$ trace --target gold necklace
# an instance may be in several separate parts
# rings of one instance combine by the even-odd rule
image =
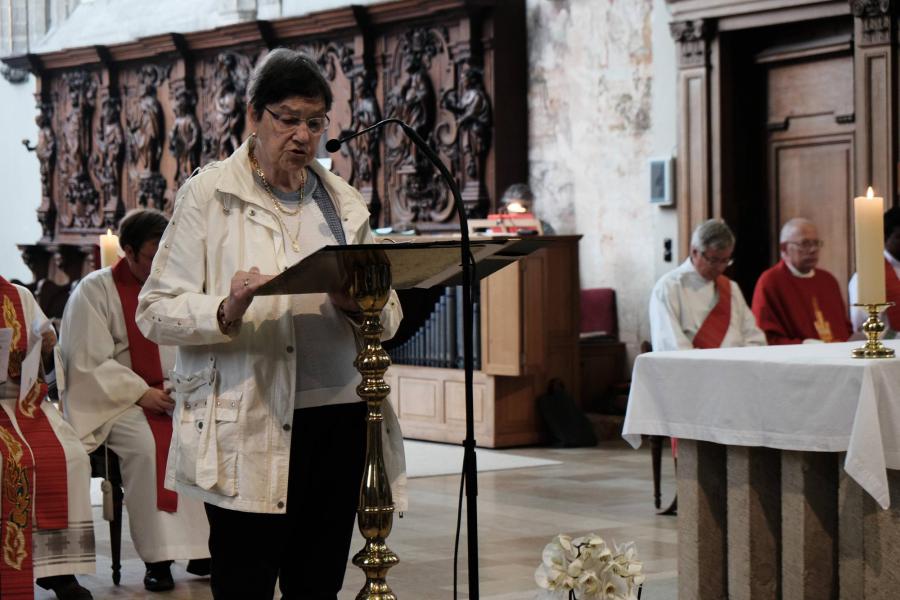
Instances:
[[[287,235],[291,242],[291,246],[295,253],[300,251],[299,239],[302,222],[298,217],[298,222],[296,235],[291,235],[290,231],[281,216],[276,212],[277,221],[278,220],[284,233]],[[298,207],[298,212],[300,211],[300,207]]]
[[[285,207],[279,200],[272,189],[263,172],[256,158],[253,150],[256,138],[254,136],[253,141],[249,148],[248,154],[251,167],[260,179],[266,192],[272,201],[276,211],[288,216],[293,216],[298,214],[304,198],[304,189],[307,177],[306,170],[304,167],[300,172],[301,178],[299,190],[299,201],[298,208],[292,211]]]
[[[302,221],[298,222],[297,231],[296,235],[291,235],[290,231],[283,219],[281,213],[287,216],[299,215],[302,207],[303,193],[303,189],[306,179],[306,174],[304,168],[300,192],[300,203],[295,211],[292,212],[280,206],[258,163],[253,152],[253,144],[251,144],[248,151],[251,166],[262,181],[265,189],[273,204],[276,209],[275,215],[281,227],[282,231],[290,239],[292,249],[296,252],[300,252],[299,238]]]

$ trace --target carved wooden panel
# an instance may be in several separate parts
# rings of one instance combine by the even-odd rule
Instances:
[[[498,79],[524,82],[525,31],[524,0],[490,2],[399,0],[365,7],[347,7],[275,22],[245,23],[204,32],[159,35],[116,46],[96,46],[4,60],[12,66],[31,68],[37,76],[39,139],[27,145],[41,164],[42,197],[38,214],[43,230],[42,243],[94,244],[95,234],[112,227],[128,209],[146,205],[171,212],[177,189],[199,165],[228,157],[249,134],[245,98],[250,72],[270,48],[285,46],[306,51],[321,65],[335,93],[330,126],[318,154],[325,158],[324,141],[367,127],[388,116],[403,119],[415,129],[448,166],[460,189],[468,214],[483,215],[496,209],[503,186],[527,178],[527,120],[525,92],[497,91]],[[451,194],[424,157],[395,126],[389,126],[377,133],[354,139],[332,157],[332,169],[360,189],[371,209],[373,226],[404,223],[426,230],[457,229]],[[503,97],[503,119],[494,123],[496,93]],[[500,161],[495,154],[498,138],[505,153]]]

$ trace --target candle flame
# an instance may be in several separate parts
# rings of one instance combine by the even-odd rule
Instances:
[[[874,194],[873,189],[870,185],[867,190],[866,198],[872,199],[874,196]]]
[[[109,227],[107,230],[107,235],[112,235],[111,229]],[[871,192],[871,187],[870,190]]]

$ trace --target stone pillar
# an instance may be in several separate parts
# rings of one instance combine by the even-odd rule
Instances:
[[[862,600],[867,597],[864,594],[863,519],[866,492],[840,468],[839,479],[838,508],[839,595],[841,600]],[[839,461],[842,465],[845,455],[841,454]]]
[[[677,468],[679,541],[678,548],[679,600],[720,600],[728,597],[726,524],[726,457],[725,446],[712,443],[681,439],[679,443],[678,470]]]
[[[794,600],[827,600],[838,597],[837,541],[838,477],[838,453],[781,451],[781,472],[782,498],[782,597]]]
[[[888,470],[889,491],[892,504],[888,510],[883,510],[868,494],[861,490],[863,495],[863,536],[864,596],[865,600],[885,600],[897,598],[900,587],[900,471]]]
[[[780,456],[779,451],[769,448],[736,446],[727,446],[727,528],[728,550],[728,597],[732,600],[775,600],[780,597],[780,553],[781,515]]]

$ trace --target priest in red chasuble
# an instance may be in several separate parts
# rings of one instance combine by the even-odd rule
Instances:
[[[734,234],[723,221],[714,219],[705,222],[696,228],[692,235],[690,256],[678,267],[661,277],[652,290],[649,308],[653,351],[764,345],[766,340],[736,283],[723,274],[730,264],[735,242]]]
[[[182,497],[163,486],[172,432],[171,414],[174,404],[169,392],[168,372],[174,367],[174,348],[158,346],[144,337],[135,324],[138,295],[149,273],[162,234],[169,222],[162,212],[147,209],[129,212],[119,225],[120,243],[125,255],[113,266],[94,271],[81,280],[69,300],[63,316],[60,337],[66,384],[61,392],[65,414],[88,453],[104,444],[119,457],[131,535],[138,555],[146,564],[144,587],[150,591],[164,591],[175,587],[169,564],[174,560],[188,559],[188,573],[204,575],[209,573],[208,522],[202,503],[195,499]]]
[[[4,600],[30,600],[34,598],[34,585],[53,591],[60,600],[89,600],[93,595],[76,581],[74,574],[95,572],[95,553],[89,484],[90,468],[89,460],[73,430],[47,397],[48,388],[40,364],[51,366],[56,336],[48,320],[29,291],[0,277],[0,330],[8,362],[5,372],[0,373],[0,524],[0,597]]]
[[[851,327],[846,309],[837,280],[827,271],[816,268],[819,260],[819,252],[824,243],[819,238],[816,226],[809,220],[802,218],[794,218],[785,223],[780,234],[781,261],[760,276],[753,295],[752,308],[759,326],[765,333],[769,344],[795,344],[813,342],[844,342],[851,336]]]
[[[884,255],[885,263],[886,301],[895,303],[885,311],[881,317],[887,327],[883,339],[895,339],[900,328],[900,207],[895,206],[884,213],[884,234],[885,244]],[[867,317],[866,311],[853,305],[857,300],[857,276],[855,273],[849,283],[849,300],[851,307],[851,318],[853,331],[860,331],[863,323]]]

